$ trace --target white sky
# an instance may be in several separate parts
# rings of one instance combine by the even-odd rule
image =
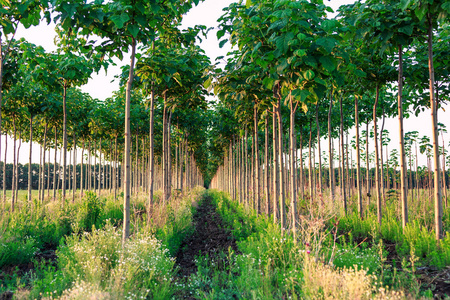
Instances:
[[[231,3],[237,1],[227,0],[206,0],[190,11],[185,17],[183,21],[183,27],[189,27],[199,24],[209,27],[217,27],[217,19],[223,14],[222,9]],[[112,92],[118,89],[118,82],[111,82],[116,74],[120,73],[120,67],[129,63],[129,56],[125,56],[123,61],[116,60],[117,67],[110,66],[106,75],[104,71],[94,75],[87,85],[82,87],[83,91],[88,92],[91,96],[102,100],[110,96]],[[24,37],[30,42],[44,47],[48,52],[56,49],[53,43],[54,33],[54,24],[47,26],[44,21],[43,24],[29,29],[20,28],[16,35],[17,38]],[[429,112],[425,112],[418,117],[412,117],[404,121],[405,132],[410,131],[419,131],[420,136],[426,135],[431,137],[431,118]],[[211,30],[207,39],[203,41],[202,46],[214,64],[216,57],[225,55],[229,48],[227,48],[228,44],[222,49],[218,48],[218,42],[216,38],[216,30]],[[388,149],[398,148],[398,123],[397,119],[388,119],[384,128],[390,131],[391,144]],[[449,116],[450,106],[446,105],[446,113],[442,109],[439,113],[439,121],[445,124],[450,132],[450,120]],[[23,143],[21,148],[19,162],[24,163],[28,162],[29,144]],[[334,0],[330,1],[324,1],[326,5],[330,6],[335,10],[341,5],[355,2],[352,0]],[[33,148],[34,153],[32,162],[39,163],[39,158],[38,148],[36,144]],[[4,138],[2,138],[1,160],[3,160],[4,154]],[[8,153],[11,154],[12,150],[12,141],[8,141]],[[328,143],[322,142],[322,150],[328,151]],[[12,155],[8,155],[7,162],[12,162]],[[421,165],[426,163],[423,157],[420,162]],[[355,134],[351,131],[349,137],[351,137]],[[51,158],[53,161],[53,153]],[[448,139],[446,143],[448,146]]]

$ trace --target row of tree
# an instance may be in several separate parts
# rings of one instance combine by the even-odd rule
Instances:
[[[263,182],[267,213],[272,199],[274,219],[287,229],[286,196],[290,199],[290,227],[295,234],[298,215],[296,211],[299,192],[304,195],[303,160],[298,157],[308,148],[309,166],[313,166],[313,142],[317,145],[319,174],[323,174],[321,139],[327,137],[329,158],[333,158],[335,152],[333,140],[338,139],[339,163],[341,186],[348,184],[348,153],[345,149],[345,131],[355,128],[357,202],[359,214],[363,216],[363,200],[361,164],[362,146],[361,125],[365,124],[365,155],[369,158],[369,123],[374,123],[372,136],[375,147],[375,187],[373,192],[377,205],[378,222],[382,223],[382,179],[384,175],[382,148],[387,142],[384,134],[384,118],[398,116],[400,143],[399,148],[400,182],[403,228],[408,222],[408,188],[406,150],[407,145],[415,144],[417,137],[411,137],[406,143],[403,126],[403,117],[429,108],[432,116],[432,138],[425,144],[432,144],[430,155],[433,159],[435,218],[436,239],[442,238],[442,163],[440,159],[437,114],[438,107],[448,100],[448,42],[449,38],[448,17],[450,2],[421,0],[395,1],[368,1],[342,6],[336,18],[327,18],[327,11],[331,10],[320,1],[249,1],[231,4],[222,16],[218,37],[222,45],[228,41],[237,49],[229,54],[226,67],[214,83],[215,92],[221,100],[223,120],[230,120],[229,126],[220,132],[215,142],[225,149],[223,166],[219,167],[213,182],[215,187],[226,188],[236,197],[248,198],[251,185],[254,192],[251,200],[260,213],[262,195],[258,187]],[[311,202],[320,198],[315,196],[311,177],[314,172],[308,172]],[[331,199],[335,198],[335,177],[329,176]],[[342,189],[343,208],[347,211],[347,188]],[[334,174],[334,159],[328,159],[329,174]],[[324,186],[322,176],[317,176],[320,189]],[[369,159],[366,159],[366,171],[369,171]],[[246,149],[251,142],[251,155]],[[369,183],[366,195],[371,195]],[[258,143],[262,136],[265,143]],[[268,182],[273,182],[271,191]],[[382,119],[381,129],[378,123]]]

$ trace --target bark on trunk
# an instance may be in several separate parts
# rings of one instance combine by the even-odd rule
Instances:
[[[435,219],[435,229],[436,239],[439,240],[443,238],[443,231],[442,218],[443,214],[441,186],[440,181],[440,165],[439,154],[437,116],[437,102],[435,96],[435,86],[433,54],[433,35],[432,16],[429,11],[427,15],[428,27],[428,41],[427,39],[428,48],[429,81],[430,101],[432,124],[433,145],[434,163],[434,197]]]
[[[131,189],[130,191],[131,172],[130,168],[131,164],[130,150],[131,142],[131,135],[130,124],[131,118],[130,114],[131,100],[131,92],[134,76],[135,53],[136,49],[136,40],[132,37],[132,41],[131,50],[132,48],[131,57],[129,75],[126,92],[125,119],[125,150],[124,154],[125,158],[125,167],[124,190],[124,216],[123,227],[122,244],[125,244],[130,234],[130,199]]]
[[[403,88],[403,53],[402,46],[400,45],[398,46],[399,58],[398,83],[398,112],[400,144],[400,162],[401,170],[400,168],[401,184],[401,192],[402,214],[402,226],[404,230],[409,219],[408,218],[407,192],[406,166],[406,162],[404,144],[403,116],[402,92]]]

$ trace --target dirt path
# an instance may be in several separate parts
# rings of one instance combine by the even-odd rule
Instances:
[[[215,211],[215,207],[212,203],[210,194],[206,193],[198,208],[196,213],[193,217],[194,227],[194,233],[183,242],[177,255],[176,260],[176,264],[179,268],[179,276],[186,277],[197,271],[197,267],[195,263],[195,257],[202,256],[208,255],[211,259],[215,257],[221,252],[227,252],[230,247],[237,253],[237,246],[235,241],[231,234],[230,230],[226,229],[219,214]]]

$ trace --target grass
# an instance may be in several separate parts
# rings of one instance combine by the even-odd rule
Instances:
[[[0,222],[0,230],[5,233],[2,237],[2,245],[7,247],[0,248],[1,270],[16,265],[19,258],[21,263],[34,264],[32,268],[24,274],[17,272],[3,275],[5,284],[0,285],[0,292],[14,291],[16,296],[28,299],[44,298],[53,299],[82,299],[88,296],[98,299],[135,299],[139,298],[166,299],[176,290],[172,287],[174,272],[174,260],[172,254],[177,251],[184,236],[192,232],[192,220],[193,208],[203,192],[204,188],[195,188],[188,193],[172,199],[169,205],[163,205],[156,194],[149,224],[146,209],[147,196],[143,194],[135,194],[132,200],[131,237],[123,249],[121,245],[122,203],[109,196],[100,197],[93,193],[87,193],[83,199],[78,199],[73,203],[67,200],[63,207],[60,202],[47,202],[42,205],[36,203],[23,205],[13,213],[5,212]],[[49,248],[56,249],[57,260],[53,263],[35,259],[37,253]]]

